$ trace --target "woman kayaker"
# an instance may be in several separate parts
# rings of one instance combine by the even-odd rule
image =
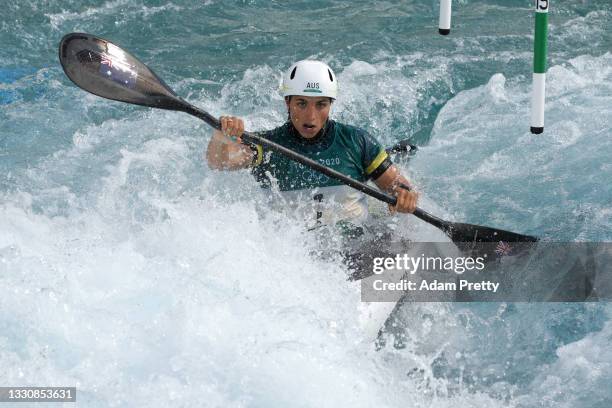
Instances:
[[[372,136],[362,129],[337,122],[329,118],[331,107],[338,94],[337,78],[330,67],[323,62],[311,60],[303,60],[292,65],[283,77],[281,90],[288,112],[288,122],[277,128],[259,133],[264,137],[359,181],[372,180],[379,188],[396,196],[397,204],[389,209],[393,212],[413,212],[417,205],[418,196],[416,192],[406,189],[410,184],[391,161],[385,149]],[[234,116],[221,116],[222,131],[215,131],[209,143],[206,154],[207,163],[212,169],[225,170],[235,170],[251,167],[254,175],[264,188],[276,188],[286,196],[286,202],[298,207],[305,202],[317,207],[310,213],[317,224],[329,224],[344,220],[356,225],[367,218],[368,213],[366,196],[334,179],[322,174],[273,151],[269,151],[261,146],[243,144],[240,137],[244,131],[244,120]]]

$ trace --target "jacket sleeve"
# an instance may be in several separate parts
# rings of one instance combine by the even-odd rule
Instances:
[[[362,147],[362,163],[364,170],[364,174],[366,178],[375,180],[387,170],[392,164],[389,156],[384,148],[375,138],[365,131],[359,132],[360,144]]]

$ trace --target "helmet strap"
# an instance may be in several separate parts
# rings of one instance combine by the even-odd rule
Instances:
[[[285,97],[285,100],[287,104],[287,109],[288,119],[287,119],[290,123],[291,121],[291,117],[289,108],[289,104],[291,100],[292,96],[293,95],[290,95]]]

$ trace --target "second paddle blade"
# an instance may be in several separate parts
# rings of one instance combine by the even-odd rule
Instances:
[[[446,233],[454,242],[475,243],[479,243],[520,242],[535,242],[540,241],[538,237],[516,233],[484,226],[461,223],[449,223]]]
[[[151,70],[143,63],[119,47],[108,41],[90,34],[78,33],[70,33],[62,38],[59,48],[59,58],[65,73],[76,85],[89,92],[105,98],[145,106],[176,110],[184,104],[169,87]]]

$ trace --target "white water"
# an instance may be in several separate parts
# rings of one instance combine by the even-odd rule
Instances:
[[[0,87],[17,100],[2,106],[2,138],[3,146],[0,203],[0,374],[0,385],[77,385],[79,404],[90,407],[245,406],[465,407],[602,406],[610,400],[610,305],[494,305],[408,304],[400,312],[406,348],[394,348],[392,340],[380,352],[364,340],[358,324],[359,290],[346,280],[346,271],[336,260],[320,260],[308,254],[315,246],[312,237],[282,214],[261,210],[264,195],[248,173],[220,174],[209,171],[201,159],[211,130],[196,120],[177,113],[141,109],[101,100],[65,84],[55,62]],[[422,208],[452,220],[486,224],[560,240],[610,240],[612,88],[611,54],[579,55],[552,65],[548,73],[546,131],[541,137],[528,134],[530,77],[490,72],[483,84],[465,90],[450,65],[479,60],[462,53],[475,39],[455,39],[456,54],[446,57],[419,52],[400,56],[381,51],[374,59],[337,60],[344,97],[335,105],[334,117],[365,126],[387,144],[397,140],[434,105],[445,102],[434,123],[430,140],[403,169],[422,191]],[[273,92],[281,70],[253,60],[243,75],[231,81],[199,78],[171,82],[177,92],[216,115],[229,112],[246,116],[248,129],[270,128],[284,121],[283,101]],[[117,1],[94,7],[48,14],[53,33],[85,19],[110,18],[125,2]],[[557,27],[561,41],[573,42],[588,28],[595,42],[605,42],[604,30],[595,26],[607,18],[607,12],[593,12]],[[406,216],[389,222],[405,234],[428,240],[440,238],[434,229]],[[526,53],[484,49],[492,59],[512,62]],[[429,88],[449,89],[449,100],[438,99],[443,92],[427,94]],[[149,10],[167,9],[177,11],[170,3]],[[206,87],[220,86],[218,94]]]

